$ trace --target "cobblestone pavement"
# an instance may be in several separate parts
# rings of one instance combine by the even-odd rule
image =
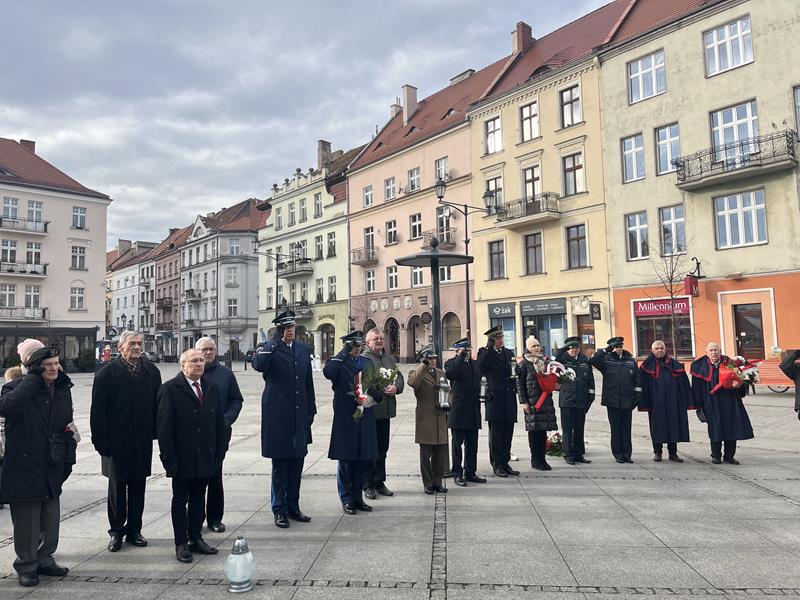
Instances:
[[[92,376],[74,375],[76,420],[86,439],[79,446],[78,463],[62,497],[61,540],[56,559],[72,570],[64,579],[47,579],[33,591],[18,587],[12,568],[14,553],[9,510],[0,510],[0,598],[214,598],[227,596],[223,573],[224,560],[236,535],[245,535],[257,560],[257,584],[250,597],[276,599],[483,599],[598,600],[648,596],[800,596],[800,423],[792,409],[792,396],[762,391],[746,399],[757,437],[739,446],[740,466],[712,466],[704,428],[691,416],[693,442],[678,448],[686,463],[653,463],[645,415],[634,415],[634,465],[617,465],[610,456],[605,410],[598,404],[589,412],[587,456],[593,463],[575,468],[552,458],[553,471],[541,473],[531,470],[526,434],[518,424],[513,444],[522,476],[459,488],[451,484],[449,494],[433,497],[423,494],[414,435],[413,395],[402,394],[393,424],[387,483],[397,495],[376,500],[373,514],[343,515],[336,493],[335,464],[326,457],[332,416],[330,387],[317,373],[318,415],[314,427],[314,442],[306,461],[300,506],[314,519],[308,524],[293,523],[287,531],[274,527],[269,506],[269,461],[260,457],[260,376],[235,367],[246,399],[226,461],[226,533],[203,535],[222,552],[186,565],[175,561],[169,513],[170,483],[157,460],[148,486],[144,533],[151,545],[143,550],[125,545],[118,554],[107,553],[106,481],[90,443],[88,422]],[[486,430],[480,440],[479,473],[489,475]],[[166,378],[178,371],[176,365],[160,365]]]

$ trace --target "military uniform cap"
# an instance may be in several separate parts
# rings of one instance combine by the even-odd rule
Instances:
[[[419,359],[437,358],[437,354],[435,352],[432,347],[428,346],[419,351],[418,356]]]
[[[453,343],[452,349],[457,350],[467,348],[471,348],[471,343],[470,339],[465,337]]]
[[[580,343],[580,338],[578,336],[574,336],[568,338],[564,340],[564,347],[568,348],[572,348],[579,347],[581,342]]]
[[[501,326],[497,325],[488,330],[483,334],[491,338],[501,336],[503,335],[503,330]]]
[[[616,336],[618,337],[614,337],[610,338],[607,342],[607,345],[613,347],[622,347],[624,343],[624,337],[620,336]]]
[[[278,315],[272,322],[274,324],[278,327],[284,327],[296,324],[295,316],[294,312],[290,310],[286,310]]]
[[[359,343],[364,344],[364,335],[362,331],[358,330],[354,330],[345,335],[340,338],[343,342],[348,343],[353,343],[357,344]]]

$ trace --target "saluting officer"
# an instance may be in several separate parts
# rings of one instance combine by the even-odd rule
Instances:
[[[301,476],[308,445],[312,441],[311,428],[316,410],[310,353],[310,349],[306,344],[295,340],[295,312],[286,311],[275,317],[276,334],[273,338],[259,345],[252,359],[252,368],[261,372],[266,384],[262,397],[262,456],[272,458],[272,507],[275,525],[280,528],[289,528],[289,519],[301,522],[312,520],[300,510],[299,503]]]
[[[585,448],[584,431],[586,415],[595,397],[595,383],[592,368],[587,357],[580,353],[580,338],[576,336],[565,339],[563,346],[556,357],[556,361],[575,371],[576,377],[575,381],[562,383],[559,392],[559,403],[563,433],[564,460],[572,466],[576,463],[588,463],[592,461],[585,458]]]
[[[479,430],[481,429],[480,389],[481,370],[472,355],[470,338],[463,338],[452,345],[457,354],[445,362],[444,371],[451,384],[451,408],[447,416],[447,424],[451,431],[452,473],[456,484],[463,487],[469,482],[478,483],[486,483],[486,479],[477,475],[477,455]],[[462,445],[463,447],[463,469],[462,466]]]
[[[489,339],[486,347],[479,349],[478,360],[481,371],[487,377],[488,389],[486,403],[486,420],[489,424],[490,462],[497,477],[519,476],[519,471],[511,469],[509,465],[514,426],[517,420],[516,386],[512,376],[512,366],[516,366],[514,352],[504,347],[503,332],[499,325],[485,332]]]

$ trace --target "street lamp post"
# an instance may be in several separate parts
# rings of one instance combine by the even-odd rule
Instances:
[[[275,316],[278,317],[280,305],[278,297],[279,271],[279,261],[284,259],[294,261],[303,258],[295,253],[289,255],[271,252],[263,252],[259,251],[260,243],[258,239],[252,239],[252,252],[254,255],[263,256],[274,261],[275,265]]]
[[[468,216],[475,213],[494,214],[497,210],[496,197],[494,192],[487,189],[483,196],[484,207],[478,207],[469,205],[465,203],[462,205],[444,201],[447,183],[441,178],[436,181],[435,187],[436,195],[440,204],[446,207],[445,217],[449,220],[449,210],[452,209],[456,210],[464,216],[464,235],[465,255],[469,256],[469,247],[470,241],[468,227]],[[469,261],[465,265],[466,272],[465,289],[466,305],[465,303],[466,315],[466,337],[471,340],[471,309],[469,279]]]

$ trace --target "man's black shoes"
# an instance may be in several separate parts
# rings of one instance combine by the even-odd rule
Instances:
[[[289,527],[289,522],[286,514],[280,513],[274,513],[274,519],[275,525],[279,528],[284,528],[284,529]]]
[[[218,554],[219,550],[216,548],[209,545],[201,538],[196,541],[189,542],[188,547],[189,551],[193,553],[197,553],[207,555],[213,555]]]
[[[364,495],[369,499],[373,500],[377,498],[377,493],[375,488],[367,487],[364,491]]]
[[[33,587],[39,585],[40,581],[37,573],[20,573],[18,576],[18,580],[20,585],[26,587]]]
[[[461,487],[463,487],[467,486],[467,483],[462,476],[456,476],[454,482],[455,480],[455,484]]]
[[[564,459],[566,463],[570,465],[574,465],[576,464],[576,460],[574,458],[567,456],[565,456]]]
[[[128,534],[126,537],[126,542],[131,545],[138,547],[145,547],[148,545],[148,541],[139,533],[134,535]]]
[[[116,552],[120,550],[122,546],[123,538],[123,534],[112,534],[111,539],[108,544],[107,548],[109,552]]]
[[[444,486],[442,485],[438,485],[440,486],[434,486],[434,490],[440,493],[447,493],[448,489]]]
[[[394,495],[394,492],[389,489],[385,486],[386,485],[382,483],[374,490],[379,494],[385,496],[390,497]]]
[[[311,521],[311,518],[306,515],[299,510],[294,511],[288,511],[288,518],[298,522],[306,523]]]
[[[669,455],[669,460],[675,462],[679,463],[683,463],[685,461],[676,454],[672,454],[674,455]]]
[[[360,502],[354,502],[352,506],[361,511],[367,512],[371,512],[373,510],[372,506],[369,505],[362,501],[358,501]]]
[[[222,533],[226,531],[225,524],[220,521],[216,521],[208,525],[209,530],[215,533]]]
[[[508,466],[505,466],[505,471],[508,475],[513,476],[519,476],[520,472],[517,470],[512,469]]]
[[[433,495],[435,492],[435,488],[431,486],[425,486],[424,488],[424,492],[429,495]]]
[[[180,544],[176,546],[176,557],[179,562],[185,563],[189,563],[193,561],[193,556],[191,552],[186,544]]]
[[[465,478],[466,481],[472,483],[478,483],[482,484],[487,482],[488,481],[484,478],[476,475],[467,475]]]
[[[355,505],[348,503],[343,505],[343,509],[346,514],[354,515],[357,513],[357,509]]]
[[[508,474],[504,469],[500,468],[495,468],[494,471],[494,475],[498,477],[508,478]]]
[[[730,458],[723,458],[723,462],[727,464],[735,465],[739,465],[740,463],[739,461],[732,457],[728,457]]]
[[[68,568],[55,563],[45,567],[39,567],[36,572],[41,575],[56,577],[62,577],[66,576],[69,572]]]
[[[721,458],[713,456],[712,455],[711,460],[712,464],[720,465],[722,462]]]
[[[577,463],[588,464],[590,464],[592,461],[588,459],[581,455],[582,456],[575,457],[574,461]]]

